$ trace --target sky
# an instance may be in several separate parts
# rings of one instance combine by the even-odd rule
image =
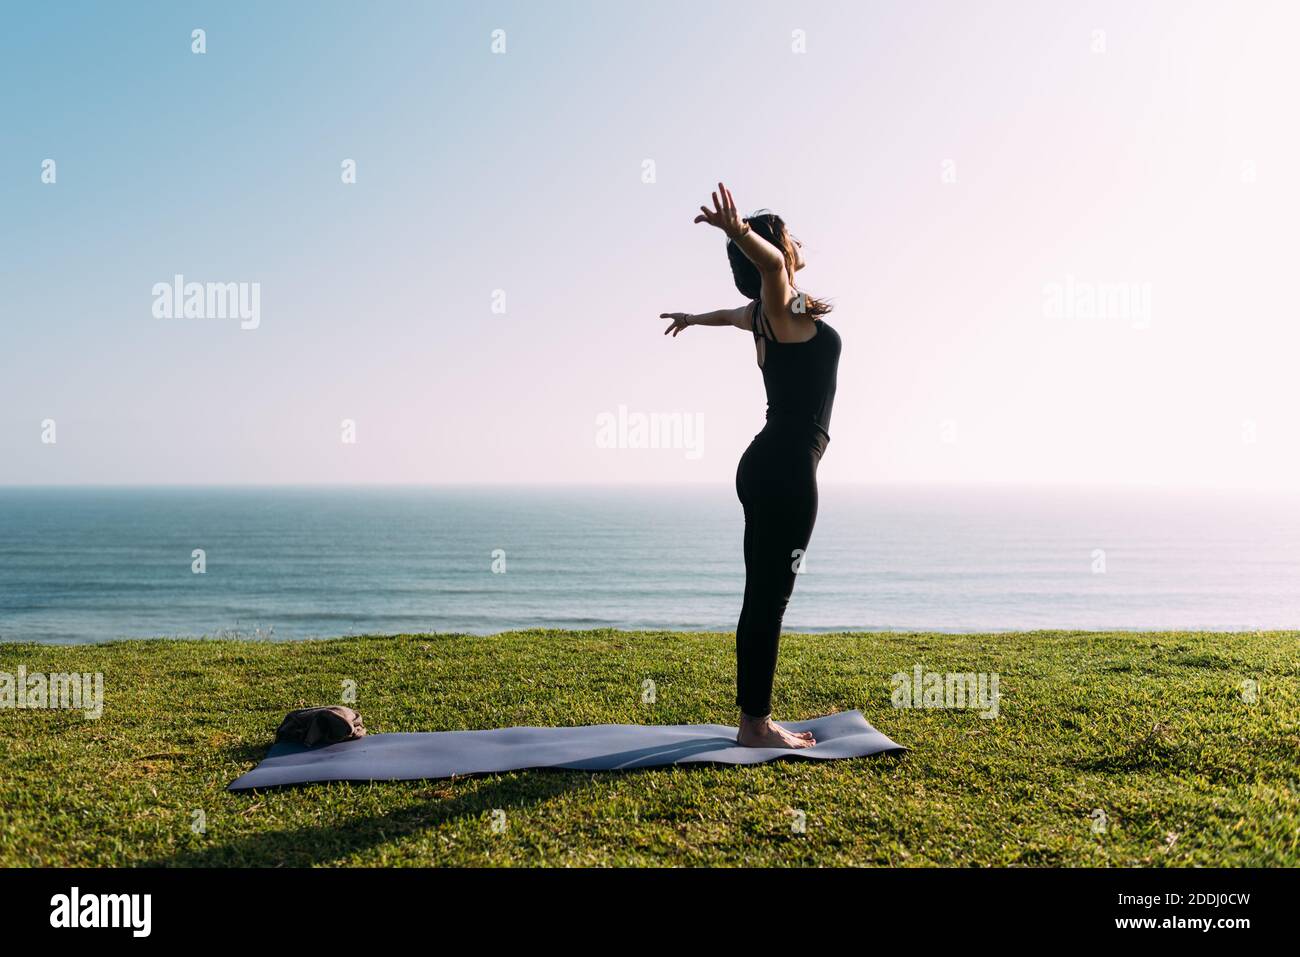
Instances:
[[[1295,120],[1300,10],[1294,3],[837,2],[543,2],[523,3],[76,3],[6,8],[0,33],[0,484],[663,483],[731,482],[740,453],[763,424],[763,390],[750,338],[735,329],[696,328],[666,339],[659,313],[739,306],[720,234],[691,220],[721,178],[744,210],[775,208],[806,245],[801,287],[831,301],[843,346],[830,446],[819,470],[823,482],[1097,484],[1293,488],[1300,485],[1297,275],[1300,127]],[[158,297],[175,278],[257,291],[257,317],[170,314]],[[644,448],[637,421],[684,424],[663,448]]]

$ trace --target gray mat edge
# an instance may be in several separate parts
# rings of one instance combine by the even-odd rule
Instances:
[[[585,765],[590,759],[529,764],[440,775],[398,775],[364,776],[350,772],[332,773],[320,767],[294,775],[300,779],[258,784],[259,771],[283,771],[278,767],[265,767],[274,758],[301,754],[316,750],[297,745],[274,744],[257,764],[228,785],[226,790],[238,792],[298,786],[315,783],[370,783],[396,781],[445,780],[457,777],[473,777],[527,770],[578,771],[586,772],[640,770],[645,768],[702,765],[746,767],[771,761],[789,759],[823,761],[904,754],[911,748],[898,744],[870,724],[858,708],[804,720],[777,722],[789,730],[805,730],[828,721],[842,722],[857,717],[863,728],[831,739],[812,749],[787,749],[769,748],[744,750],[731,746],[743,759],[698,758],[691,756],[675,761],[594,768]],[[438,731],[391,733],[406,735],[595,729],[697,729],[702,733],[734,740],[737,728],[725,725],[657,725],[604,724],[576,726],[511,726],[481,729],[445,729]],[[844,742],[861,737],[873,738],[872,743],[857,753],[828,753],[842,751]],[[827,750],[818,754],[823,745]]]

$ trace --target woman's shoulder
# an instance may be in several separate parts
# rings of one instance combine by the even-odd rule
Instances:
[[[829,342],[833,344],[838,351],[842,341],[840,336],[836,330],[827,322],[821,318],[816,319],[819,330],[818,336],[825,336]]]

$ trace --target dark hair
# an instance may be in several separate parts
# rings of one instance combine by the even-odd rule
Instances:
[[[781,216],[770,212],[764,212],[745,220],[756,233],[781,251],[785,262],[787,277],[792,288],[796,289],[795,274],[799,258],[797,251],[798,241],[791,235]],[[726,248],[735,284],[739,292],[750,300],[760,299],[761,294],[761,275],[756,267],[740,249],[734,241],[728,241]],[[832,306],[827,302],[801,292],[804,304],[803,313],[812,319],[830,313]]]

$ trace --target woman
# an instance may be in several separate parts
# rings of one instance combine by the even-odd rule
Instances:
[[[719,182],[712,211],[703,206],[693,222],[711,225],[726,233],[728,257],[737,289],[752,302],[744,306],[698,315],[675,313],[660,314],[673,321],[665,331],[675,336],[690,325],[733,326],[752,333],[767,397],[767,422],[740,460],[735,484],[745,515],[744,550],[746,577],[744,600],[737,628],[737,700],[741,713],[738,741],[741,746],[803,748],[816,744],[811,733],[788,731],[771,720],[771,696],[783,616],[814,525],[817,508],[816,469],[826,447],[841,344],[837,333],[821,319],[831,307],[797,290],[793,274],[804,265],[799,245],[778,215],[765,210],[741,220],[730,192]]]

